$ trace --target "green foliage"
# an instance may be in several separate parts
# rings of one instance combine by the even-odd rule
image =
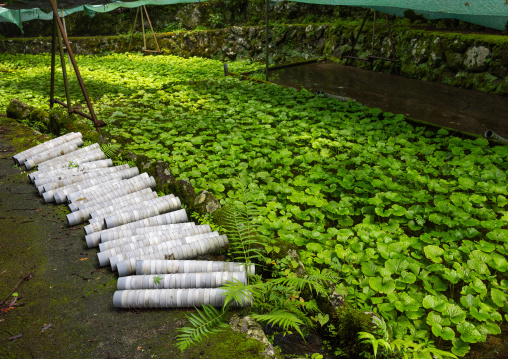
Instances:
[[[105,143],[107,144],[102,144],[100,147],[104,154],[108,159],[112,159],[118,155],[120,153],[121,149],[121,145],[116,143]]]
[[[470,344],[497,334],[507,300],[508,244],[507,186],[508,152],[505,146],[490,146],[487,140],[461,138],[451,135],[445,130],[434,132],[407,123],[402,115],[394,115],[350,101],[346,103],[316,96],[309,92],[223,77],[222,62],[195,58],[184,59],[171,56],[146,57],[135,54],[80,58],[80,69],[100,117],[109,123],[103,132],[117,140],[124,150],[167,162],[176,178],[190,180],[196,191],[211,190],[226,208],[234,208],[236,201],[244,196],[245,190],[236,176],[248,183],[249,203],[258,205],[259,215],[253,217],[257,233],[278,242],[260,240],[271,254],[285,242],[299,247],[302,262],[307,267],[329,268],[335,271],[347,293],[346,301],[354,307],[379,313],[393,328],[395,338],[406,338],[416,343],[433,340],[451,348],[457,356],[467,353]],[[7,106],[9,99],[16,97],[33,106],[46,107],[48,80],[34,81],[34,77],[44,79],[49,55],[0,55],[0,67],[7,70],[0,79],[0,106]],[[235,256],[254,260],[259,249],[256,244],[243,246],[241,239]],[[239,72],[255,69],[257,65],[231,62],[230,71]],[[291,260],[284,258],[277,261],[282,273],[293,268]],[[80,98],[78,83],[71,83],[72,98]],[[244,209],[229,219],[239,223]],[[256,239],[245,230],[246,239]]]
[[[159,285],[161,280],[163,279],[162,277],[157,275],[158,276],[156,276],[153,278],[154,282],[155,285]]]
[[[187,348],[196,342],[200,342],[206,337],[213,333],[217,333],[228,326],[222,321],[227,311],[227,307],[225,307],[220,311],[212,306],[204,305],[201,310],[197,310],[197,313],[187,316],[192,326],[187,326],[177,329],[181,333],[177,337],[177,346],[182,352]]]

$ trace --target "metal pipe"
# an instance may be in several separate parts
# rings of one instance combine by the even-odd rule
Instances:
[[[130,48],[131,46],[134,33],[134,31],[138,16],[139,12],[139,6],[137,9],[135,18],[133,26],[131,33],[131,35],[127,51],[128,53],[130,50]]]
[[[499,142],[504,144],[508,144],[508,140],[500,136],[493,131],[491,130],[487,130],[484,135],[485,138],[495,140]]]
[[[64,31],[63,25],[59,17],[55,2],[54,0],[50,0],[55,20],[59,29],[68,52],[68,54],[72,64],[81,89],[91,116],[95,126],[97,130],[105,124],[98,121],[95,114],[91,103],[89,98],[83,81],[78,67],[73,54],[70,44]]]
[[[229,272],[238,271],[246,271],[246,267],[245,263],[235,262],[213,261],[189,260],[138,260],[136,264],[136,270],[135,274],[139,275],[158,274],[183,273],[202,272],[212,272],[225,271]],[[250,264],[248,268],[248,274],[253,275],[255,274],[255,264]]]
[[[157,52],[161,52],[157,41],[156,36],[151,23],[147,10],[145,5],[142,6],[142,7],[145,11],[146,16],[151,30],[153,35],[157,50]],[[145,50],[147,50],[146,47],[146,43],[145,46]]]

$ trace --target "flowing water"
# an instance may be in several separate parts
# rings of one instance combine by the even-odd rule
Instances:
[[[370,107],[377,107],[385,111],[397,114],[405,114],[413,118],[462,131],[482,135],[489,129],[503,137],[508,138],[508,97],[485,94],[485,93],[391,75],[327,62],[292,67],[272,72],[271,81],[281,85],[318,91],[350,98]]]

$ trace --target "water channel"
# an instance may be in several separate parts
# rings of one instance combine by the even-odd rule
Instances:
[[[350,98],[370,107],[377,107],[385,111],[397,114],[405,114],[410,117],[465,132],[482,135],[489,129],[508,139],[508,97],[485,94],[481,92],[407,78],[329,62],[318,62],[309,64],[287,68],[271,72],[270,81],[281,85],[318,91]]]

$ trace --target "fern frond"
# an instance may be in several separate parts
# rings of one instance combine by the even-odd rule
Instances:
[[[304,336],[299,326],[304,322],[299,318],[295,314],[291,313],[284,309],[277,309],[265,314],[251,314],[252,318],[265,323],[277,325],[286,331],[290,329],[296,330],[303,338]]]
[[[229,253],[234,261],[242,261],[248,264],[256,260],[262,263],[263,254],[261,250],[263,247],[263,237],[257,232],[256,227],[253,223],[253,217],[257,210],[253,205],[247,204],[237,204],[224,207],[214,212],[214,218],[219,225],[225,230],[229,240]]]
[[[223,307],[221,311],[212,306],[204,305],[201,310],[197,309],[197,313],[186,316],[192,325],[176,329],[183,334],[177,335],[177,346],[182,352],[187,348],[193,344],[201,341],[210,334],[219,332],[228,326],[223,321],[223,317],[227,310],[227,306]]]
[[[294,288],[295,290],[302,291],[307,287],[311,292],[314,292],[325,297],[328,297],[328,294],[326,282],[330,282],[337,283],[338,279],[334,276],[330,274],[325,272],[306,276],[302,277],[295,276],[278,278],[273,280],[273,284],[278,284]]]
[[[225,291],[223,295],[225,296],[225,305],[229,305],[231,303],[241,303],[262,302],[265,290],[263,284],[254,284],[246,285],[235,279],[232,280],[225,283],[220,287]]]
[[[116,156],[117,156],[121,149],[121,144],[107,143],[105,144],[100,145],[101,150],[103,151],[105,156],[110,159]]]

